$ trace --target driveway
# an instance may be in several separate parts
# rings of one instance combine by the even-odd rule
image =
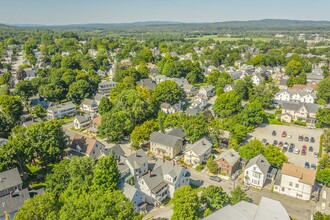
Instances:
[[[312,164],[317,164],[319,159],[314,157],[314,152],[319,152],[320,137],[323,132],[323,129],[310,129],[306,127],[298,126],[274,125],[263,124],[256,128],[253,133],[248,134],[248,139],[258,138],[259,140],[266,139],[271,145],[275,139],[279,142],[282,141],[283,143],[288,142],[289,146],[292,142],[300,151],[300,154],[296,154],[287,152],[284,153],[288,158],[289,162],[294,164],[300,166],[304,167],[306,161]],[[298,141],[298,137],[301,133],[303,136],[308,138],[315,137],[315,142],[314,143],[302,141]],[[302,145],[306,145],[307,149],[306,155],[301,155]],[[286,131],[288,137],[281,137],[283,131]],[[272,136],[272,132],[274,129],[277,133],[277,136]],[[308,149],[311,145],[313,147],[313,151],[309,153]],[[289,134],[293,137],[288,138]]]

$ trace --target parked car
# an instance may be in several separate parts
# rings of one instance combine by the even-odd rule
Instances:
[[[284,146],[283,145],[282,151],[287,151],[288,149],[288,147]]]
[[[292,148],[290,147],[288,151],[289,153],[293,153],[294,149],[292,146]]]
[[[284,147],[289,147],[289,146],[288,142],[285,142],[284,145]]]
[[[315,143],[315,138],[313,137],[311,137],[310,140],[311,143]]]
[[[274,129],[272,132],[272,136],[276,136],[277,134],[277,133]]]
[[[209,179],[213,181],[220,182],[221,181],[220,177],[216,176],[210,176]]]
[[[287,135],[286,131],[283,131],[281,136],[284,137],[288,136]]]
[[[316,158],[318,158],[318,152],[314,152],[313,156]]]
[[[289,134],[288,133],[287,138],[291,139],[293,137],[291,136],[293,135]]]
[[[301,154],[302,155],[306,155],[306,149],[302,149]]]
[[[264,143],[264,145],[267,141],[267,139],[262,139],[262,143]]]
[[[307,137],[305,137],[304,140],[305,142],[309,142],[309,138]]]
[[[305,145],[303,145],[302,148],[302,150],[307,150],[307,146]]]
[[[311,146],[309,146],[309,152],[313,152],[313,147]]]
[[[280,147],[284,146],[283,145],[283,142],[281,140],[278,145]]]
[[[309,169],[310,167],[310,166],[309,162],[305,162],[305,168]]]
[[[294,143],[290,143],[289,149],[290,148],[294,148],[295,146],[295,144]]]
[[[304,137],[301,133],[298,137],[298,141],[303,141]]]
[[[275,147],[278,143],[278,141],[276,140],[275,141],[274,139],[273,144]]]
[[[295,148],[293,152],[295,154],[299,154],[300,152],[301,151],[297,148]]]
[[[316,170],[316,165],[315,164],[311,164],[311,168],[315,170]]]

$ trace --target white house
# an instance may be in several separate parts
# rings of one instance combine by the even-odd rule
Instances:
[[[99,83],[98,88],[98,92],[104,95],[108,96],[110,94],[110,90],[116,87],[117,83],[118,82],[108,81],[101,81],[103,82]]]
[[[147,156],[142,149],[139,149],[139,150],[127,157],[126,161],[125,162],[128,166],[130,170],[130,173],[137,179],[141,177],[148,172],[148,160]]]
[[[169,133],[166,134],[158,132],[153,132],[150,137],[150,151],[155,154],[163,157],[163,156],[171,158],[175,157],[182,150],[183,140],[181,137],[178,137]]]
[[[186,150],[184,154],[184,159],[185,163],[195,165],[199,165],[206,161],[209,157],[211,153],[212,145],[206,138],[203,138],[193,144],[189,144],[186,146]]]
[[[190,108],[194,108],[198,107],[202,109],[208,104],[208,97],[203,94],[199,93],[199,94],[195,96],[192,98],[192,102]]]
[[[310,90],[300,90],[288,89],[284,89],[275,94],[274,100],[280,103],[281,102],[287,101],[288,102],[292,102],[311,103],[315,103],[316,97],[316,93]]]
[[[176,189],[182,186],[189,185],[190,181],[190,175],[189,171],[181,166],[177,165],[173,162],[167,161],[162,159],[158,159],[152,171],[150,171],[139,180],[137,184],[137,188],[141,190],[146,196],[146,202],[155,205],[159,205],[164,199],[168,197],[173,198]]]
[[[262,154],[260,154],[250,160],[246,166],[244,172],[244,180],[245,184],[258,188],[262,188],[264,185],[267,178],[273,178],[273,177],[272,169],[269,163],[266,159]]]
[[[124,183],[123,187],[122,188],[123,193],[127,199],[128,198],[134,205],[134,208],[135,212],[146,212],[146,207],[147,203],[145,201],[145,194],[138,189],[133,186],[129,185],[128,183]]]
[[[181,104],[179,103],[173,104],[175,105],[171,105],[168,103],[163,103],[160,105],[160,109],[167,114],[173,114],[173,113],[181,111]]]
[[[90,112],[88,113],[96,112],[98,107],[98,103],[95,100],[86,98],[80,105],[80,110],[84,112]]]
[[[70,101],[58,105],[52,106],[47,109],[47,117],[51,119],[58,118],[62,118],[66,116],[73,116],[76,112],[76,106]]]
[[[209,85],[207,86],[202,86],[199,91],[199,94],[201,94],[207,97],[211,97],[215,95],[216,90],[214,86],[213,85]]]
[[[274,187],[274,192],[282,194],[299,199],[306,200],[310,200],[316,176],[316,171],[312,169],[308,169],[294,165],[295,164],[289,164],[285,163],[283,165],[281,173],[275,182]]]
[[[257,73],[252,75],[252,80],[255,86],[256,85],[257,86],[261,84],[259,83],[261,83],[263,79],[260,74]]]
[[[224,92],[229,92],[233,90],[234,90],[235,87],[234,84],[226,84],[224,88]]]
[[[91,121],[91,118],[88,116],[83,115],[83,116],[78,115],[76,116],[75,117],[73,123],[75,129],[80,129],[88,127]]]

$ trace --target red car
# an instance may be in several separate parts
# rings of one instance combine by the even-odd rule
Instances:
[[[307,150],[307,146],[305,145],[303,145],[302,150],[304,151],[305,150],[306,151]]]
[[[280,147],[284,146],[283,145],[283,142],[281,140],[278,145]]]
[[[302,155],[306,155],[306,149],[302,149],[301,154]]]
[[[284,137],[288,136],[287,135],[286,131],[283,131],[281,136]]]

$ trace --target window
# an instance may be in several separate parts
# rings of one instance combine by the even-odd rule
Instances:
[[[258,178],[260,178],[261,175],[257,173],[253,173],[253,177]]]
[[[289,186],[292,186],[294,184],[291,182],[289,182]]]
[[[299,184],[298,183],[294,186],[297,188],[299,188]]]
[[[253,169],[255,172],[256,168],[256,167],[254,167]]]
[[[283,193],[285,190],[285,188],[283,186],[282,189]]]
[[[246,175],[248,175],[248,171],[246,171]]]

